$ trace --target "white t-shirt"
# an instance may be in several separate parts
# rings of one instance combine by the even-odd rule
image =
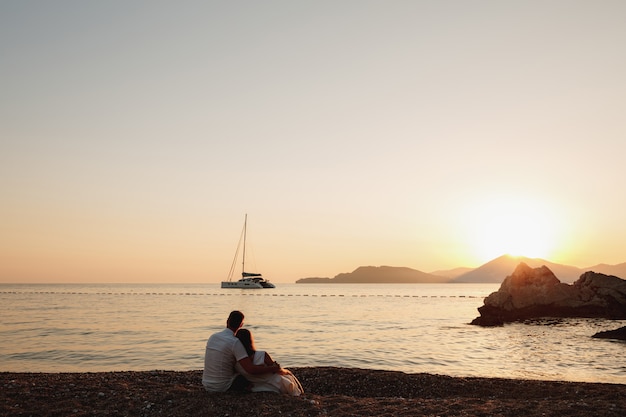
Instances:
[[[235,364],[240,360],[248,356],[246,351],[239,339],[236,338],[232,330],[225,328],[225,329],[210,336],[206,345],[204,370],[203,372],[202,383],[206,390],[217,392],[223,392],[227,391],[236,377]]]

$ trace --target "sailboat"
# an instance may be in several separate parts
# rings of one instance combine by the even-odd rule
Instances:
[[[244,226],[231,268],[228,279],[228,281],[221,281],[221,288],[235,288],[252,289],[275,288],[275,285],[262,277],[262,274],[256,273],[245,272],[246,243],[247,227],[247,213],[244,220]],[[237,261],[239,250],[243,241],[243,245],[242,268],[241,279],[234,281],[232,280],[236,263]]]

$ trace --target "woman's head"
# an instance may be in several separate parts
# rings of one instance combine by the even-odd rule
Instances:
[[[254,345],[254,341],[252,335],[250,331],[246,329],[239,329],[236,334],[236,336],[241,342],[249,356],[253,356],[256,350]]]

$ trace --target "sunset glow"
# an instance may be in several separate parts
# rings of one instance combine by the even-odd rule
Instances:
[[[470,229],[479,262],[486,262],[504,254],[534,258],[550,259],[554,249],[559,242],[558,232],[560,221],[546,204],[528,199],[521,199],[514,196],[503,196],[491,200],[487,198],[473,209],[472,216],[474,222]]]
[[[626,196],[622,183],[626,176],[625,71],[626,2],[553,2],[433,1],[245,2],[189,1],[185,5],[139,0],[129,5],[124,2],[0,2],[2,67],[0,109],[0,282],[220,282],[228,275],[244,214],[249,213],[249,240],[255,244],[259,271],[275,282],[292,282],[303,277],[330,277],[367,265],[401,266],[428,271],[477,266],[503,254],[538,257],[582,267],[626,262]]]

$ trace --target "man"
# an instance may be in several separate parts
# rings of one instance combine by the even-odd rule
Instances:
[[[240,340],[234,334],[242,327],[244,316],[241,311],[232,311],[228,317],[225,329],[210,336],[206,345],[205,360],[202,383],[207,391],[218,392],[224,392],[229,390],[238,391],[247,391],[251,385],[243,376],[236,373],[234,365],[238,362],[245,371],[252,375],[277,372],[282,368],[276,363],[271,366],[253,364]]]

